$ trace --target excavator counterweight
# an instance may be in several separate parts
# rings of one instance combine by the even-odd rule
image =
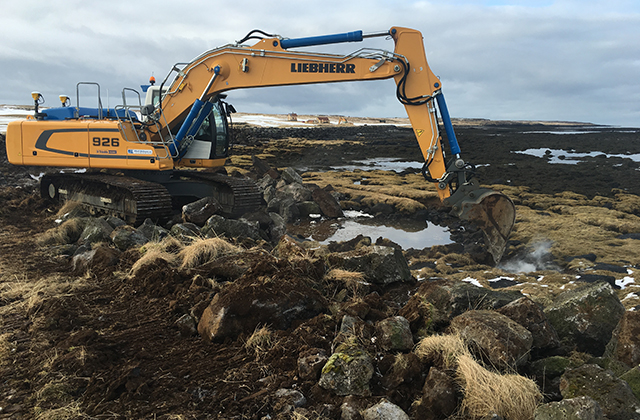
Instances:
[[[33,92],[37,112],[31,120],[10,123],[7,130],[7,154],[10,162],[17,165],[47,166],[117,171],[126,175],[120,180],[86,176],[58,174],[46,177],[42,194],[51,197],[73,197],[97,208],[125,215],[127,219],[139,223],[142,214],[153,214],[162,219],[169,213],[160,207],[180,196],[197,198],[212,195],[223,203],[229,214],[238,214],[260,205],[260,193],[248,183],[226,181],[216,172],[223,167],[229,154],[229,136],[227,118],[234,109],[224,101],[227,91],[261,87],[391,79],[396,82],[396,97],[404,105],[424,160],[423,175],[435,185],[440,199],[451,206],[454,214],[463,219],[475,222],[483,229],[488,249],[497,263],[503,255],[515,218],[515,207],[509,198],[497,192],[480,187],[473,175],[473,168],[462,160],[442,91],[442,84],[428,66],[422,35],[418,30],[392,26],[388,31],[369,34],[357,31],[325,36],[291,39],[254,30],[240,41],[207,51],[189,62],[176,64],[158,87],[152,79],[143,104],[137,91],[127,88],[122,91],[123,104],[113,109],[102,109],[99,84],[82,82],[77,85],[77,103],[75,108],[67,106],[68,100],[63,100],[61,108],[39,109],[43,95]],[[301,51],[294,49],[329,44],[360,42],[373,37],[388,37],[394,41],[394,50],[362,49],[346,55]],[[79,89],[86,84],[98,87],[98,108],[81,107]],[[438,109],[448,141],[450,157],[445,153],[439,126]],[[151,193],[146,195],[136,192],[144,185]],[[163,199],[153,200],[153,190]],[[137,213],[153,204],[153,210]],[[130,96],[133,91],[137,97],[137,105]],[[248,40],[258,40],[252,45],[245,45]],[[105,187],[97,187],[102,178]],[[205,175],[198,169],[213,173]],[[136,178],[145,182],[136,184]]]

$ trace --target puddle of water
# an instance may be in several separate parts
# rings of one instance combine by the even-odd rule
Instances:
[[[515,153],[526,154],[541,158],[549,156],[549,163],[560,164],[576,164],[580,162],[582,158],[589,157],[594,157],[602,155],[606,156],[607,158],[614,157],[628,159],[630,159],[636,162],[640,162],[640,154],[608,154],[596,151],[587,153],[580,153],[556,149],[540,148],[534,148],[521,151],[512,151]],[[562,155],[565,159],[559,159]]]
[[[378,158],[369,158],[369,159],[353,161],[353,165],[348,165],[332,167],[332,170],[345,171],[353,171],[357,169],[365,171],[376,170],[382,170],[400,172],[410,169],[421,169],[423,165],[423,162],[410,161],[406,161],[396,158],[388,158],[380,157]]]
[[[437,245],[443,245],[452,243],[448,229],[422,221],[408,220],[392,224],[388,222],[383,224],[368,218],[359,217],[334,220],[323,220],[304,222],[294,225],[289,225],[287,229],[289,233],[299,235],[326,245],[333,241],[348,241],[361,234],[370,237],[374,243],[378,237],[386,238],[400,245],[404,249],[414,248],[421,249]]]
[[[568,130],[564,131],[558,130],[554,130],[556,131],[525,131],[522,133],[527,134],[544,134],[563,135],[570,134],[568,135],[584,134],[588,134],[601,133],[601,131],[597,130],[590,130],[574,131]]]

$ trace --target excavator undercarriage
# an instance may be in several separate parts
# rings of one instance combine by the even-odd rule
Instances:
[[[213,197],[221,207],[221,213],[228,217],[236,217],[259,208],[262,201],[261,195],[256,185],[249,179],[232,177],[221,174],[195,171],[172,171],[153,181],[128,176],[98,173],[57,173],[45,174],[41,181],[41,195],[46,198],[61,202],[72,201],[82,204],[91,214],[116,216],[135,226],[141,224],[148,218],[158,223],[163,223],[171,219],[174,213],[182,204],[206,197]],[[149,174],[140,174],[141,176],[149,178]]]

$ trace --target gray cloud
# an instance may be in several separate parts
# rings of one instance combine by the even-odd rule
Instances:
[[[367,4],[332,1],[302,3],[286,0],[276,4],[252,0],[227,3],[194,1],[85,2],[68,0],[53,2],[25,0],[4,5],[0,21],[0,66],[3,76],[0,103],[30,104],[30,92],[37,89],[47,97],[47,105],[55,105],[59,93],[74,95],[76,81],[98,81],[112,106],[118,101],[122,87],[137,87],[152,74],[162,80],[174,63],[188,61],[206,50],[241,39],[249,30],[257,28],[292,38],[358,30],[369,32],[385,30],[394,24],[422,30],[430,66],[440,76],[452,116],[503,119],[568,120],[630,126],[640,126],[640,7],[631,1],[482,1],[393,1],[371,0]],[[287,112],[373,116],[404,116],[404,109],[395,99],[393,82],[367,82],[249,90],[231,92],[229,98],[239,111],[280,113]],[[364,43],[329,46],[318,50],[345,53],[364,46],[393,50],[393,42],[377,38]]]

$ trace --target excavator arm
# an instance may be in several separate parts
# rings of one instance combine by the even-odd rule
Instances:
[[[162,114],[165,125],[165,135],[178,131],[173,138],[171,152],[180,157],[187,148],[185,140],[196,129],[202,115],[209,112],[208,105],[222,93],[228,90],[261,87],[389,79],[396,81],[396,96],[405,108],[424,159],[423,174],[427,180],[434,183],[441,200],[450,205],[455,216],[474,222],[483,230],[487,246],[496,263],[500,261],[515,220],[515,207],[508,197],[492,190],[480,187],[472,172],[472,167],[463,161],[442,91],[441,82],[428,65],[421,32],[412,29],[393,27],[388,32],[366,35],[360,31],[318,37],[291,39],[268,35],[249,47],[238,44],[225,46],[206,52],[182,68],[175,66],[176,75],[155,111],[157,115]],[[336,43],[361,41],[365,38],[376,36],[391,37],[396,45],[393,51],[362,49],[348,55],[339,55],[310,52],[290,51],[294,48]],[[446,134],[451,156],[447,163],[439,128],[436,107],[439,111]],[[156,135],[163,135],[159,129]]]

